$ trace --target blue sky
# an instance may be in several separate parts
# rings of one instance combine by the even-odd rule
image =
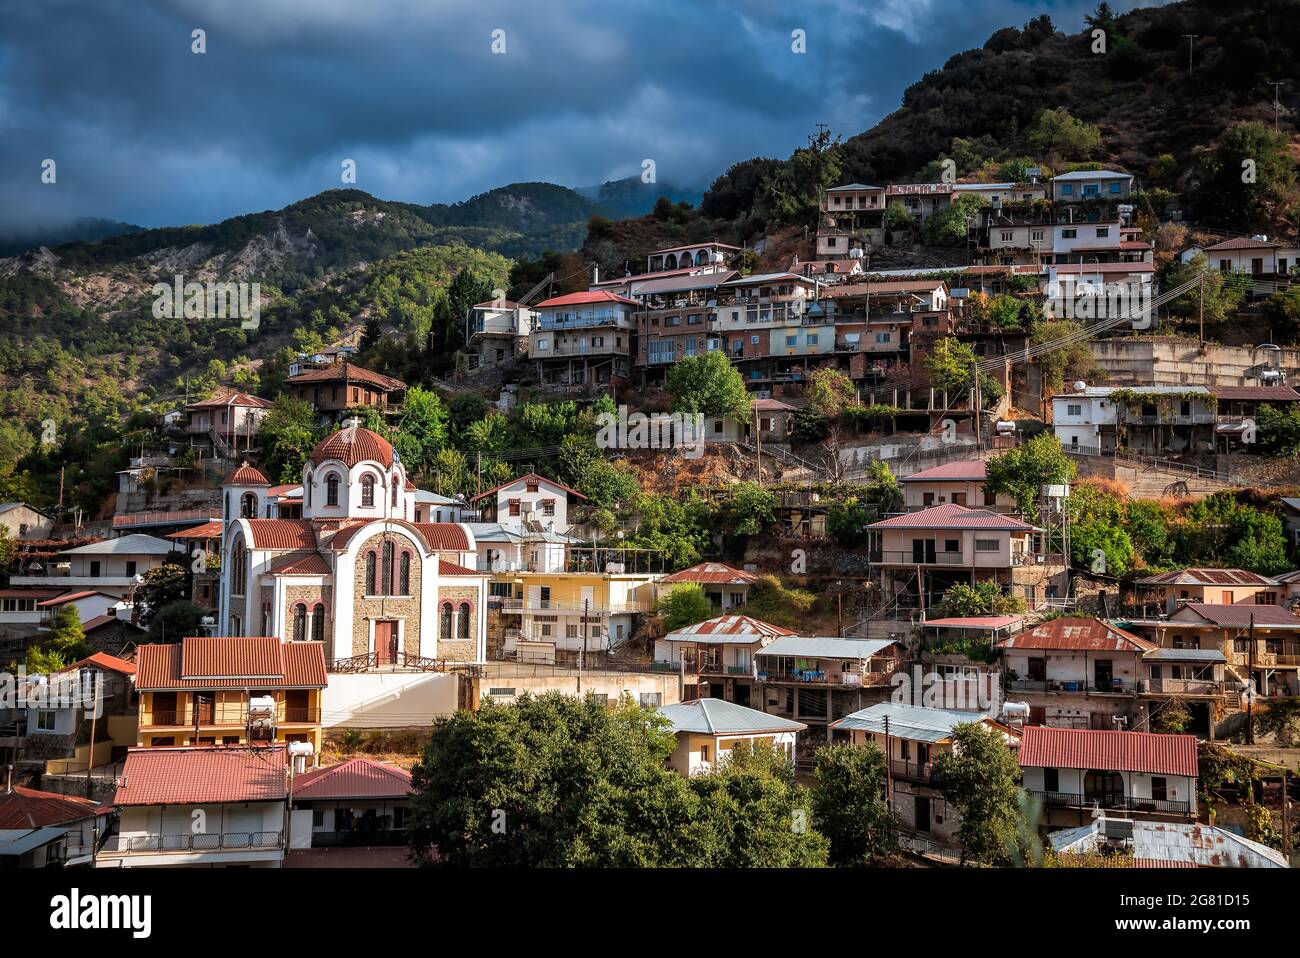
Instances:
[[[509,182],[541,180],[579,187],[640,172],[643,159],[654,159],[660,182],[706,183],[732,163],[756,155],[786,157],[820,121],[848,138],[896,108],[905,87],[962,49],[981,45],[994,30],[1048,12],[1059,29],[1075,33],[1096,1],[983,0],[656,0],[261,0],[0,0],[0,234],[24,232],[83,216],[99,216],[153,226],[211,222],[242,213],[276,208],[341,184],[342,160],[356,160],[357,187],[384,198],[418,203],[453,202]],[[57,183],[41,183],[41,163],[49,157],[57,163]],[[791,32],[805,30],[807,53],[793,54]],[[207,53],[191,52],[194,29],[205,30]],[[505,52],[492,52],[495,30],[504,31]],[[1111,2],[1120,11],[1139,4]]]

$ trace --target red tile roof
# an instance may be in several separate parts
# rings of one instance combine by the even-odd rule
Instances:
[[[252,534],[252,547],[259,549],[312,551],[316,548],[315,529],[310,521],[298,519],[280,519],[255,518],[247,520]]]
[[[87,799],[15,786],[12,792],[0,793],[0,830],[31,829],[64,824],[95,816],[100,808],[98,804]]]
[[[427,523],[411,523],[424,537],[432,551],[451,551],[462,552],[467,551],[471,548],[469,538],[464,527],[456,523]]]
[[[375,461],[386,467],[391,466],[394,460],[393,448],[389,442],[377,433],[360,426],[349,426],[334,433],[322,440],[311,452],[310,461],[318,464],[328,460],[338,460],[351,467],[363,461]]]
[[[620,296],[605,290],[578,292],[564,295],[545,300],[532,307],[537,310],[553,307],[606,303],[620,303],[636,307],[641,305],[634,300]]]
[[[287,381],[294,384],[335,381],[368,383],[387,391],[401,391],[407,389],[407,384],[402,381],[345,361],[322,368],[309,370],[291,377]]]
[[[224,480],[225,485],[270,486],[269,482],[263,473],[245,461]]]
[[[1165,775],[1169,774],[1196,777],[1198,772],[1197,740],[1195,735],[1102,730],[1073,729],[1025,726],[1017,758],[1021,767],[1046,767],[1124,771]]]
[[[208,399],[189,404],[186,408],[191,409],[223,408],[229,406],[240,406],[256,408],[274,408],[273,402],[240,391],[226,390]]]
[[[280,498],[297,498],[301,499],[303,494],[303,487],[301,482],[276,485],[269,488],[267,494],[273,496]]]
[[[1283,247],[1283,243],[1266,240],[1261,240],[1245,237],[1240,237],[1227,240],[1205,248],[1205,253],[1246,249],[1274,249]]]
[[[176,540],[191,540],[220,538],[223,532],[223,523],[218,520],[214,520],[192,528],[167,535],[165,538]]]
[[[1142,653],[1158,648],[1157,644],[1092,618],[1080,617],[1060,617],[1043,623],[998,643],[1000,648],[1065,650],[1063,651],[1118,651]]]
[[[334,800],[360,798],[405,798],[411,791],[411,772],[361,756],[330,767],[311,770],[295,778],[293,784],[293,800]]]
[[[917,472],[899,479],[900,482],[921,481],[940,481],[944,480],[955,481],[984,481],[987,477],[987,462],[983,460],[963,460],[944,464]]]
[[[486,574],[453,562],[443,559],[439,559],[439,574],[443,576],[477,576]]]
[[[795,632],[749,616],[732,614],[715,617],[674,631],[668,634],[667,639],[674,641],[690,641],[694,640],[708,642],[710,636],[739,635],[753,635],[765,638],[775,638],[795,635]]]
[[[113,615],[107,614],[91,618],[82,624],[83,632],[87,634],[96,629],[110,625],[118,625],[139,632],[146,631],[142,627],[126,619]]]
[[[1013,531],[1033,531],[1035,527],[1013,517],[984,510],[971,509],[957,504],[948,503],[897,516],[870,524],[867,528],[876,529],[965,529]]]
[[[750,585],[757,579],[757,575],[736,569],[723,563],[713,562],[704,562],[664,577],[658,581],[662,584],[689,583],[714,584]]]
[[[96,595],[103,595],[112,598],[116,601],[116,597],[96,590],[82,590],[84,591],[69,592],[37,603],[38,608],[52,608]]]
[[[327,683],[323,644],[319,642],[287,642],[275,637],[190,637],[177,644],[141,644],[137,651],[137,688],[143,691],[181,689],[247,688],[265,689],[323,688]]]
[[[321,576],[330,574],[330,567],[324,556],[319,551],[302,554],[292,554],[281,557],[272,562],[269,571],[271,575],[300,575]]]
[[[526,480],[536,480],[542,483],[546,483],[580,499],[585,500],[587,497],[576,490],[552,479],[533,473],[529,473],[478,494],[468,501],[475,502],[493,494],[507,487]]]
[[[776,399],[766,398],[755,399],[753,405],[755,410],[762,412],[774,412],[793,411],[795,407]]]
[[[286,748],[282,746],[248,747],[166,747],[134,748],[129,750],[114,799],[114,805],[126,806],[283,801],[287,795],[286,768]]]
[[[97,668],[126,675],[132,675],[136,673],[136,667],[134,663],[103,652],[97,652],[57,671],[58,673],[74,671],[83,668]],[[116,617],[104,617],[112,620]]]

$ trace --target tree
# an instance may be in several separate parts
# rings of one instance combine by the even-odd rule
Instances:
[[[820,207],[821,192],[837,183],[840,177],[842,148],[838,140],[826,129],[808,137],[808,145],[795,150],[789,160],[766,178],[761,189],[763,211],[780,223],[813,225]]]
[[[1043,158],[1058,158],[1065,161],[1086,159],[1101,147],[1101,136],[1098,127],[1079,120],[1063,108],[1042,110],[1027,135],[1027,143]]]
[[[708,619],[715,615],[715,610],[700,585],[692,583],[673,586],[672,591],[660,599],[656,607],[656,613],[661,619],[665,632],[672,632]]]
[[[438,451],[447,444],[449,435],[449,413],[437,393],[414,385],[407,392],[398,426],[398,432],[390,438],[409,474],[423,473],[432,463]]]
[[[1092,485],[1080,484],[1072,489],[1070,501],[1071,525],[1071,557],[1074,567],[1119,577],[1127,575],[1133,568],[1135,551],[1133,543],[1124,526],[1126,518],[1124,503],[1117,497]]]
[[[983,205],[983,198],[975,194],[965,193],[952,202],[949,206],[932,215],[925,220],[923,227],[923,233],[926,244],[937,246],[957,246],[966,242],[969,229],[978,215]]]
[[[1054,320],[1035,324],[1030,335],[1030,343],[1036,346],[1074,336],[1074,340],[1037,356],[1035,360],[1040,369],[1044,385],[1048,390],[1059,391],[1066,381],[1085,380],[1093,378],[1096,368],[1094,358],[1087,338],[1079,335],[1084,328],[1082,324],[1071,320]]]
[[[1203,305],[1205,322],[1212,326],[1221,323],[1241,305],[1249,289],[1249,280],[1245,284],[1216,270],[1211,270],[1204,254],[1198,253],[1188,262],[1175,261],[1166,269],[1163,284],[1166,289],[1173,289],[1204,276],[1197,286],[1173,299],[1168,305],[1170,315],[1188,322],[1200,323]]]
[[[812,373],[806,395],[810,405],[822,415],[829,418],[837,418],[850,406],[856,403],[857,393],[852,381],[844,374],[833,368],[826,367],[817,370]]]
[[[838,867],[861,867],[875,863],[895,851],[894,820],[884,798],[886,776],[884,756],[874,744],[861,745],[829,745],[818,750],[814,770],[815,785],[812,790],[813,819],[819,832],[829,840],[828,864]]]
[[[315,411],[308,401],[282,395],[277,399],[275,408],[264,417],[259,427],[258,438],[262,448],[262,462],[269,478],[277,479],[281,482],[301,482],[303,468],[309,455],[319,438]]]
[[[1011,861],[1021,833],[1019,766],[999,731],[982,723],[961,723],[953,728],[951,750],[940,754],[933,763],[945,800],[955,808],[960,817],[958,836],[962,845],[962,863],[969,858],[991,865],[1006,865]]]
[[[861,545],[868,537],[866,526],[878,517],[878,511],[866,504],[856,496],[850,496],[845,499],[834,502],[828,510],[826,524],[827,530],[842,547],[851,548]]]
[[[917,225],[917,218],[911,214],[901,202],[895,201],[888,205],[884,214],[884,227],[890,231],[897,231],[914,229]]]
[[[719,511],[720,525],[731,537],[744,537],[756,535],[775,522],[774,510],[778,502],[776,494],[750,482],[736,482],[729,488],[730,498],[721,503]]]
[[[974,584],[956,583],[946,591],[940,606],[942,615],[952,617],[1019,614],[1025,612],[1026,604],[1023,596],[1006,593],[998,583],[992,580],[985,580]]]
[[[1043,485],[1072,483],[1077,475],[1077,466],[1068,458],[1054,432],[1043,432],[1023,444],[989,460],[987,465],[985,486],[986,492],[1009,495],[1016,500],[1018,509],[1030,521],[1036,521],[1038,514],[1037,504]]]
[[[674,397],[673,409],[677,412],[698,413],[708,416],[727,416],[747,423],[752,413],[752,402],[745,388],[744,379],[721,350],[710,350],[701,355],[686,358],[674,366],[668,376],[667,389]]]
[[[977,358],[971,346],[952,337],[946,337],[937,343],[930,353],[925,357],[924,363],[931,376],[935,389],[955,394],[969,388],[973,383]]]
[[[377,312],[372,312],[367,318],[364,325],[362,335],[358,345],[360,352],[364,354],[380,343],[382,336],[382,326],[380,317]]]
[[[135,590],[135,602],[144,608],[140,618],[141,624],[148,625],[153,614],[168,604],[188,600],[191,593],[191,582],[189,572],[184,566],[171,562],[166,563],[148,570],[142,575],[143,581]]]
[[[1257,447],[1260,453],[1276,456],[1295,457],[1300,454],[1300,410],[1293,408],[1283,411],[1266,404],[1259,408],[1256,417],[1257,430],[1256,435]]]
[[[178,641],[184,637],[198,634],[200,624],[205,613],[203,609],[188,599],[165,603],[150,616],[148,627],[151,640],[159,642]]]
[[[701,867],[724,868],[823,867],[827,864],[828,842],[813,826],[808,793],[796,784],[791,763],[785,753],[769,745],[741,741],[734,745],[727,760],[719,760],[713,773],[692,777],[688,785],[698,800],[697,823],[707,838],[706,855],[695,863]]]
[[[1291,154],[1291,141],[1288,134],[1259,121],[1248,121],[1232,125],[1221,135],[1216,149],[1207,158],[1202,167],[1203,189],[1212,212],[1223,222],[1241,224],[1236,228],[1248,230],[1287,220],[1294,207],[1297,177],[1296,163]]]
[[[711,548],[711,531],[714,526],[715,513],[710,503],[690,493],[685,499],[667,495],[642,494],[634,502],[635,531],[627,540],[631,547],[662,551],[673,569],[687,568],[701,561],[705,551]]]

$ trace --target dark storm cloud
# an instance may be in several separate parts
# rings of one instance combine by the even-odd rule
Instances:
[[[422,203],[449,202],[513,181],[544,180],[579,186],[640,172],[642,159],[655,159],[661,182],[705,183],[731,163],[754,155],[787,156],[819,121],[851,136],[896,107],[903,88],[956,51],[981,44],[994,29],[1049,11],[1061,29],[1077,30],[1092,2],[918,0],[777,2],[773,0],[510,0],[266,0],[257,4],[228,0],[0,0],[0,234],[93,215],[152,225],[214,221],[234,214],[280,206],[339,184],[341,160],[356,159],[359,187],[382,197]],[[40,183],[41,161],[56,159],[58,183]],[[191,30],[206,30],[207,54],[191,53]],[[791,53],[791,30],[807,33],[807,54]],[[506,53],[492,53],[492,33],[505,30]]]

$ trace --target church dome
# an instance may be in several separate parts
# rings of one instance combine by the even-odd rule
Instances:
[[[247,486],[271,486],[265,475],[245,461],[224,480],[224,485]]]
[[[359,425],[354,423],[326,437],[311,452],[310,459],[314,464],[330,460],[340,461],[350,468],[364,461],[376,462],[388,468],[394,461],[394,451],[392,445],[380,435]]]

